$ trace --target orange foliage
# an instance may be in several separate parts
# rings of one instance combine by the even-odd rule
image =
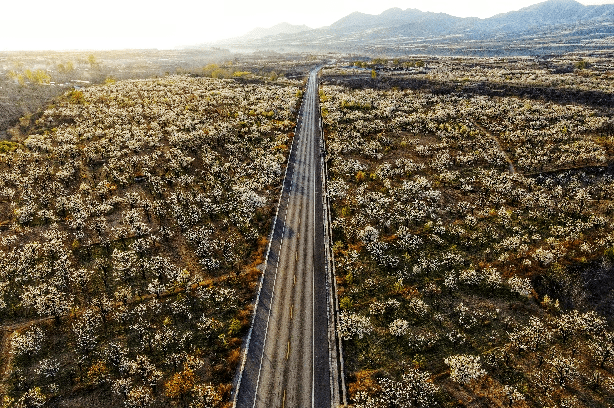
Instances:
[[[187,393],[193,388],[196,381],[196,376],[192,370],[187,367],[183,372],[175,373],[170,380],[165,383],[166,395],[171,398],[176,399],[180,398]]]
[[[237,317],[240,321],[243,327],[249,324],[250,324],[250,317],[252,313],[253,309],[253,305],[248,305],[247,307],[239,311]]]
[[[381,390],[381,388],[373,377],[374,371],[364,370],[359,371],[355,374],[356,380],[348,385],[350,397],[352,398],[359,392],[365,392],[369,395],[372,395],[376,393]]]
[[[240,348],[236,348],[236,349],[231,350],[227,359],[229,366],[234,367],[239,363],[240,357]]]
[[[87,373],[87,379],[92,383],[99,383],[103,381],[106,377],[108,373],[108,369],[103,361],[98,361],[92,365],[89,369]]]
[[[224,399],[229,399],[232,389],[232,384],[220,384],[217,388],[217,392],[223,400]],[[224,408],[229,407],[227,406],[232,406],[232,403],[228,403],[224,405]]]

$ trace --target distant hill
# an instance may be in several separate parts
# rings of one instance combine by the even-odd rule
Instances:
[[[239,37],[221,41],[221,43],[239,41],[251,41],[261,39],[269,36],[284,35],[289,35],[311,30],[311,28],[305,25],[294,25],[284,22],[269,28],[264,28],[258,27]]]
[[[491,30],[510,31],[523,31],[548,26],[553,26],[569,24],[614,22],[614,4],[585,6],[580,3],[573,0],[551,0],[511,12],[497,15],[489,19],[484,20],[480,25]]]
[[[240,38],[223,41],[223,45],[230,45],[235,48],[265,49],[279,51],[327,51],[373,53],[410,53],[477,54],[484,55],[505,53],[526,54],[558,53],[588,47],[598,49],[605,47],[614,48],[614,4],[585,6],[573,0],[549,0],[519,10],[497,15],[486,19],[457,17],[443,13],[424,12],[416,9],[393,8],[376,15],[355,12],[344,17],[327,27],[312,30],[302,26],[279,25],[267,30],[257,29]],[[289,27],[296,31],[291,32],[283,27]]]
[[[454,25],[467,19],[452,16],[447,14],[441,13],[423,12],[416,9],[409,9],[403,10],[399,8],[393,8],[383,12],[378,15],[372,15],[355,12],[341,19],[329,26],[329,30],[343,30],[352,31],[368,29],[387,30],[394,29],[403,30],[407,25],[422,24],[438,21],[443,22],[447,25]]]

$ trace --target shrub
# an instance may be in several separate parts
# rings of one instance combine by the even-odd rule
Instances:
[[[352,299],[346,296],[346,297],[341,298],[339,305],[341,310],[348,310],[352,308],[353,303]]]
[[[74,89],[67,93],[67,96],[70,103],[75,104],[84,104],[85,100],[83,92],[79,90]]]
[[[166,395],[173,399],[178,399],[182,397],[191,391],[196,381],[196,376],[191,369],[187,369],[181,372],[176,373],[165,383]]]
[[[479,356],[465,355],[454,355],[445,359],[444,361],[450,368],[450,378],[454,381],[464,384],[468,383],[473,380],[486,375],[486,371],[482,369]]]
[[[242,326],[241,321],[233,318],[230,322],[229,327],[229,335],[234,335],[238,333],[241,330]]]
[[[0,141],[0,154],[4,154],[15,150],[22,147],[22,145],[18,143],[9,141]]]

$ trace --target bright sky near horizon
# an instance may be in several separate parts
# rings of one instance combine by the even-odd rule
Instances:
[[[326,26],[355,11],[372,14],[376,14],[393,7],[418,9],[423,11],[442,12],[456,16],[485,18],[538,3],[541,0],[519,0],[512,2],[500,2],[489,0],[378,0],[313,0],[303,3],[280,0],[264,0],[204,1],[200,3],[193,0],[175,0],[167,2],[158,2],[139,0],[106,0],[102,2],[85,2],[81,0],[31,0],[25,3],[11,1],[3,4],[0,16],[0,51],[13,50],[36,50],[156,48],[165,49],[179,46],[200,44],[242,35],[255,27],[270,27],[279,23],[304,24],[314,28]],[[581,0],[584,5],[613,3],[614,0]]]

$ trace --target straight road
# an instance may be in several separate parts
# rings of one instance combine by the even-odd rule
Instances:
[[[234,406],[241,408],[284,408],[331,407],[331,390],[334,386],[331,377],[331,361],[329,357],[328,297],[325,267],[321,167],[317,69],[310,74],[302,106],[302,116],[291,150],[263,277],[256,306],[254,319],[247,342],[247,348],[235,389]]]

